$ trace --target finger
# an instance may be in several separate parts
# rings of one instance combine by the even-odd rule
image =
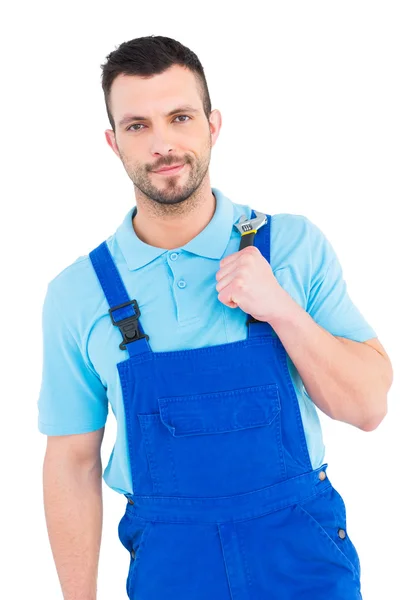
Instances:
[[[223,259],[220,262],[220,266],[224,266],[229,264],[236,260],[239,256],[241,252],[240,250],[240,252],[236,252],[232,254],[227,256]]]
[[[232,297],[227,290],[223,290],[218,294],[218,298],[220,302],[227,306],[231,308],[237,308],[239,305],[234,301]]]
[[[221,292],[228,285],[234,280],[235,276],[235,269],[232,269],[229,273],[225,273],[223,277],[219,281],[217,285],[216,286],[217,291]]]
[[[224,265],[218,272],[217,270],[216,277],[217,281],[221,280],[222,278],[231,273],[234,272],[237,267],[236,261],[232,261],[229,265]]]
[[[248,255],[253,256],[259,254],[261,254],[258,248],[254,246],[247,246],[239,251],[232,254],[224,258],[219,264],[223,266],[227,264],[230,264],[230,262],[235,261]]]

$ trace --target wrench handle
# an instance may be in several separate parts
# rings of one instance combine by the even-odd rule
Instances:
[[[252,231],[241,236],[239,251],[248,246],[254,245],[254,239],[255,233],[256,232]]]

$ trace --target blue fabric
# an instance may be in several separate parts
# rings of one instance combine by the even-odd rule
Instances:
[[[265,597],[274,600],[360,600],[360,565],[357,551],[348,535],[344,502],[327,477],[325,464],[318,469],[312,468],[297,398],[290,375],[284,346],[267,323],[249,322],[249,336],[240,341],[194,349],[161,352],[151,351],[151,341],[144,338],[126,344],[137,348],[117,364],[123,397],[133,494],[126,494],[128,502],[118,528],[120,541],[129,552],[130,558],[126,588],[129,599],[164,600],[258,600]],[[110,255],[101,245],[90,254],[101,285],[111,303],[121,304],[126,301],[126,293],[117,271],[110,267]],[[266,257],[268,253],[270,218],[267,225],[258,232],[254,242]]]
[[[132,492],[122,393],[116,365],[128,352],[119,348],[122,338],[118,328],[111,323],[109,307],[88,255],[83,255],[50,280],[43,306],[43,362],[42,383],[38,402],[40,431],[50,436],[89,432],[103,427],[106,422],[109,405],[118,423],[115,444],[104,473],[104,481],[120,494]],[[129,299],[137,298],[142,315],[140,320],[154,352],[179,351],[241,341],[247,337],[246,316],[240,309],[231,309],[221,304],[217,297],[215,276],[222,258],[238,250],[240,236],[233,224],[244,214],[249,218],[252,208],[246,205],[234,203],[217,189],[212,188],[216,199],[216,211],[208,226],[185,246],[169,250],[154,247],[144,243],[136,236],[131,219],[135,208],[129,210],[117,231],[106,240],[107,247],[122,279]],[[294,299],[323,327],[334,334],[360,342],[377,336],[350,298],[338,259],[330,243],[316,225],[302,215],[276,214],[271,219],[271,266],[278,281]],[[317,410],[305,391],[298,373],[288,356],[288,368],[298,400],[311,462],[315,469],[324,462],[324,447]]]

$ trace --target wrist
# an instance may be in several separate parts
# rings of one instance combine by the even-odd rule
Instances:
[[[272,312],[261,320],[268,322],[276,330],[285,325],[295,322],[299,317],[299,313],[303,310],[285,290],[281,289],[282,294],[276,303],[277,307],[276,311]]]

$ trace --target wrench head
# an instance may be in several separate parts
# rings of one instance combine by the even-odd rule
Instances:
[[[249,230],[249,226],[251,229],[256,231],[267,222],[267,218],[265,214],[257,211],[254,211],[256,215],[253,219],[247,219],[245,215],[242,215],[239,220],[238,223],[234,224],[237,229],[241,235]]]

